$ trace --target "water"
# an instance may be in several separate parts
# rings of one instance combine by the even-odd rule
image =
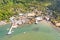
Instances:
[[[42,22],[38,24],[26,24],[18,27],[18,28],[12,30],[14,31],[11,35],[7,35],[8,31],[9,30],[6,30],[10,28],[10,24],[5,25],[1,26],[0,27],[0,40],[60,40],[60,33],[56,30],[53,28],[52,27],[52,26],[47,23],[44,23]]]

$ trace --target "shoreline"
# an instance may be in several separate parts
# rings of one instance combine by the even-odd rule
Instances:
[[[10,24],[5,21],[0,21],[0,26],[8,24]]]
[[[49,21],[48,22],[46,21],[50,26],[51,24],[51,27],[60,33],[60,28],[58,27],[57,27]],[[44,21],[45,21],[45,20],[44,19]]]
[[[47,23],[52,26],[52,28],[58,31],[59,32],[60,32],[60,28],[55,26],[55,25],[50,22],[50,21],[43,20],[40,22]],[[8,23],[4,21],[2,21],[2,25],[0,20],[0,22],[0,26],[5,25],[10,23],[11,22]]]

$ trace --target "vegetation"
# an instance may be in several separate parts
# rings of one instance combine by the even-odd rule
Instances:
[[[60,5],[60,0],[0,0],[0,21],[3,20],[9,20],[9,16],[10,18],[11,16],[19,14],[19,13],[24,12],[22,13],[30,12],[34,9],[41,10],[45,13],[45,12],[48,7],[50,11],[51,9],[53,12],[53,16],[55,17],[56,15],[56,19],[59,20],[60,20],[60,13],[59,15],[60,11],[60,7],[59,3]]]

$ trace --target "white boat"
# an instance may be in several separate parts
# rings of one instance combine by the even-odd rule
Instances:
[[[9,30],[8,34],[12,34],[11,30],[10,32]]]

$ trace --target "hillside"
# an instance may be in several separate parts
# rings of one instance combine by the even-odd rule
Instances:
[[[40,10],[42,10],[44,13],[48,7],[50,11],[51,9],[53,12],[53,16],[55,17],[56,16],[59,20],[60,18],[59,19],[60,15],[59,17],[60,13],[59,15],[60,11],[60,7],[59,3],[60,5],[60,0],[0,0],[0,20],[9,20],[9,16],[10,17],[14,15],[16,15],[22,12],[23,13],[25,13],[29,11],[30,12],[35,9]],[[34,7],[33,9],[31,8]]]

